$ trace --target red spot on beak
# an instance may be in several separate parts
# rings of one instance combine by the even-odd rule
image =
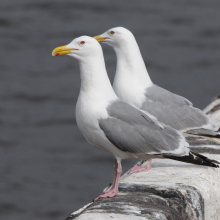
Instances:
[[[56,53],[55,56],[60,56],[60,54],[58,53]]]

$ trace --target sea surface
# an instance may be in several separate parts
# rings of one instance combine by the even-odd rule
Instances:
[[[9,220],[51,220],[62,220],[74,211],[95,199],[112,180],[114,160],[112,155],[97,150],[87,143],[77,127],[75,117],[75,108],[80,86],[79,70],[77,61],[68,56],[52,57],[51,52],[55,47],[67,44],[73,39],[82,35],[94,36],[100,34],[113,27],[122,26],[131,30],[134,34],[139,45],[149,73],[154,83],[185,97],[192,101],[196,107],[203,108],[210,103],[211,99],[220,93],[220,0],[156,0],[110,0],[94,0],[90,1],[82,0],[0,0],[0,7],[0,219]],[[105,60],[110,79],[113,80],[115,70],[116,58],[113,49],[104,45]],[[125,171],[134,164],[136,160],[128,160],[123,162],[123,170]]]

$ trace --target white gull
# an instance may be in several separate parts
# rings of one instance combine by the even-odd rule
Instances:
[[[189,146],[184,137],[180,132],[168,126],[160,124],[157,119],[149,116],[147,112],[143,112],[128,104],[119,100],[114,91],[111,85],[106,71],[102,49],[99,43],[93,38],[87,36],[83,36],[73,40],[70,44],[53,49],[52,55],[57,56],[66,54],[78,60],[80,68],[81,87],[76,107],[76,117],[77,125],[88,142],[93,146],[99,149],[113,154],[115,158],[115,175],[112,187],[108,190],[103,192],[97,199],[103,197],[112,197],[118,194],[118,188],[120,176],[122,171],[121,160],[126,158],[133,157],[142,159],[163,158],[168,158],[189,163],[214,167],[219,167],[217,161],[210,160],[204,156],[191,152],[188,147]]]
[[[130,104],[155,116],[159,121],[176,129],[182,132],[207,136],[220,137],[219,130],[220,126],[210,121],[210,119],[199,109],[194,107],[190,101],[183,97],[170,92],[154,84],[150,78],[137,43],[132,33],[128,30],[122,27],[116,27],[118,28],[113,28],[98,36],[94,37],[94,38],[114,48],[117,58],[116,72],[113,85],[114,91],[121,100]]]

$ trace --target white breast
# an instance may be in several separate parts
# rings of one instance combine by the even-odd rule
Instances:
[[[142,108],[141,107],[145,99],[145,92],[148,85],[147,86],[144,80],[143,83],[140,83],[140,81],[135,79],[135,77],[131,77],[128,75],[125,77],[119,75],[118,78],[115,78],[113,86],[115,92],[120,99],[125,102],[138,108]],[[123,79],[120,78],[123,77]]]
[[[100,142],[99,140],[101,135],[102,136],[98,121],[100,118],[104,118],[108,117],[107,111],[103,107],[103,103],[97,103],[97,105],[91,104],[92,100],[86,99],[82,97],[82,94],[79,98],[77,102],[76,109],[76,118],[77,124],[80,130],[83,134],[87,141],[97,148],[105,151],[101,145],[100,147]]]

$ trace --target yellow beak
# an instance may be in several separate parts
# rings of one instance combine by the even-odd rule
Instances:
[[[64,46],[62,46],[55,48],[52,52],[52,56],[58,56],[67,54],[71,54],[69,53],[74,50],[78,50],[79,49],[68,48],[67,49],[65,44]]]
[[[96,36],[92,37],[94,38],[99,42],[104,42],[106,38],[107,39],[110,39],[107,37],[101,37],[101,35]]]

